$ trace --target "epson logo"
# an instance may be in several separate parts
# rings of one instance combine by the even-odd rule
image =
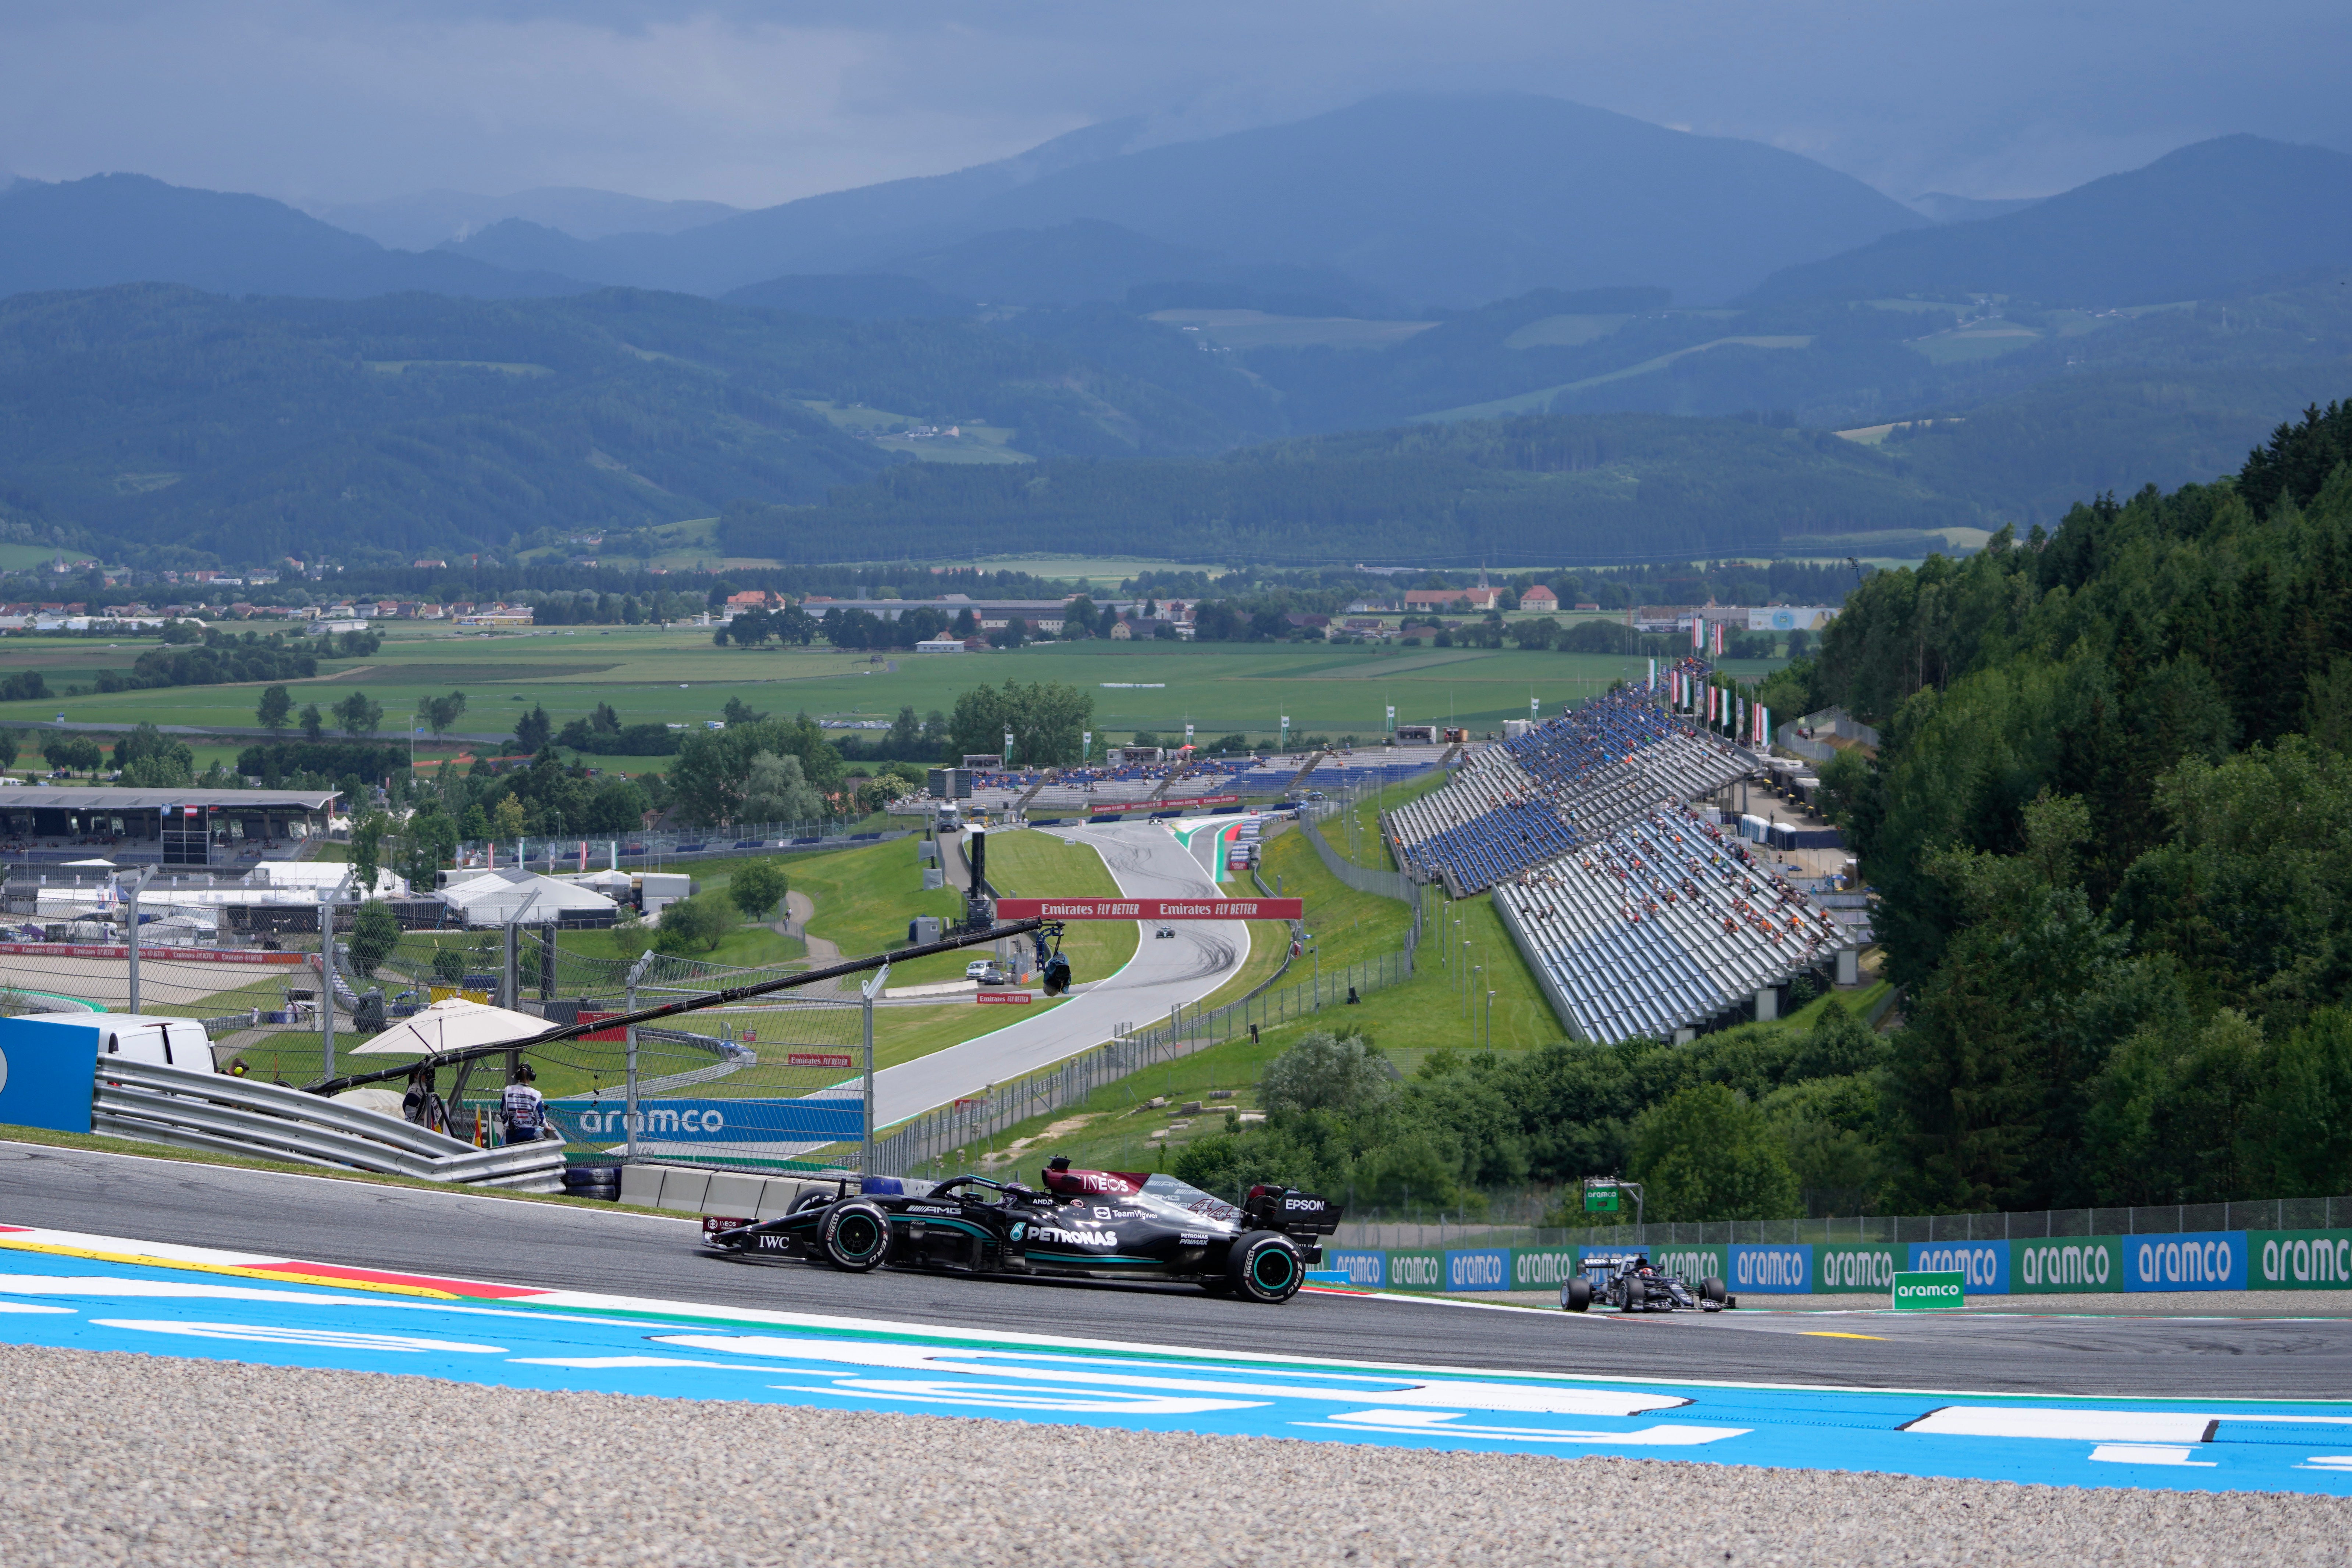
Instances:
[[[1318,1198],[1286,1198],[1284,1207],[1288,1211],[1319,1212],[1326,1207],[1324,1201]]]

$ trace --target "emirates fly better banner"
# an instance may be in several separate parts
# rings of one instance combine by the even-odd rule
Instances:
[[[1176,920],[1303,920],[1303,898],[1098,899],[1004,899],[995,901],[997,919],[1168,921]]]

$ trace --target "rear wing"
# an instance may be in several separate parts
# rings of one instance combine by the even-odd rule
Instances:
[[[1272,1185],[1260,1185],[1251,1188],[1242,1206],[1245,1218],[1255,1225],[1295,1237],[1322,1237],[1336,1233],[1344,1206],[1315,1194]]]

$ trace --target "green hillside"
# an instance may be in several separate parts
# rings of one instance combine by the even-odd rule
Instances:
[[[1824,433],[1776,430],[1744,422],[1625,415],[1590,419],[1537,418],[1433,426],[1284,442],[1206,461],[1055,462],[1030,468],[896,468],[866,485],[841,489],[819,507],[737,509],[721,521],[728,550],[789,560],[827,560],[849,536],[878,556],[937,557],[969,549],[974,538],[1017,539],[1034,550],[1153,550],[1180,538],[1186,548],[1237,559],[1318,561],[1349,553],[1504,563],[1771,549],[1782,536],[1972,524],[1973,507],[1919,487],[1895,460]]]
[[[1215,450],[1241,437],[1232,423],[1140,378],[1097,370],[1055,344],[951,321],[842,321],[624,290],[549,301],[478,301],[406,294],[358,302],[224,299],[170,286],[133,285],[72,294],[24,295],[0,302],[0,475],[17,510],[141,546],[183,546],[241,561],[328,548],[349,559],[499,546],[540,526],[625,527],[713,514],[729,500],[810,500],[903,458],[837,428],[806,404],[865,405],[925,422],[1013,427],[1024,453],[1088,455]]]

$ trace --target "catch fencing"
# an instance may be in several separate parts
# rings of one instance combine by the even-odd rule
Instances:
[[[132,962],[131,906],[94,887],[78,902],[51,898],[47,911],[11,912],[0,941],[0,1013],[120,1011],[203,1021],[219,1069],[259,1085],[295,1086],[399,1065],[434,1047],[407,1022],[439,999],[458,996],[557,1024],[574,1024],[788,975],[807,966],[797,955],[756,968],[629,949],[636,932],[522,924],[469,929],[442,905],[403,905],[403,930],[362,923],[352,903],[175,902],[151,886],[137,907],[137,963]],[[425,1089],[425,1123],[476,1148],[499,1144],[499,1100],[513,1070],[528,1058],[552,1121],[573,1152],[796,1169],[823,1149],[855,1164],[867,1125],[870,1029],[866,997],[846,979],[683,1016],[672,1028],[620,1029],[449,1068]],[[226,883],[202,892],[226,900],[255,894]],[[777,945],[797,951],[798,941],[779,932]],[[398,1103],[399,1088],[373,1091]]]
[[[1410,903],[1418,902],[1420,884],[1404,873],[1365,867],[1345,858],[1328,841],[1317,822],[1301,813],[1299,826],[1328,871],[1350,889]],[[1328,815],[1341,808],[1334,805],[1321,815]],[[1355,826],[1351,814],[1349,824]]]
[[[1736,1292],[1769,1296],[1822,1293],[1885,1293],[1900,1271],[1948,1271],[1961,1274],[1969,1295],[2251,1290],[2352,1290],[2352,1198],[2328,1197],[2213,1204],[1929,1216],[1875,1216],[1553,1229],[1410,1223],[1343,1223],[1327,1251],[1327,1264],[1365,1288],[1447,1291],[1556,1291],[1580,1268],[1587,1253],[1641,1249],[1658,1266],[1690,1279],[1718,1278]]]
[[[457,869],[524,868],[552,875],[611,869],[656,870],[665,866],[758,854],[792,854],[830,851],[904,838],[921,832],[919,825],[854,831],[855,823],[725,825],[703,829],[634,834],[625,837],[569,835],[497,841],[466,841],[456,851]],[[386,850],[386,864],[396,861],[394,851]]]

